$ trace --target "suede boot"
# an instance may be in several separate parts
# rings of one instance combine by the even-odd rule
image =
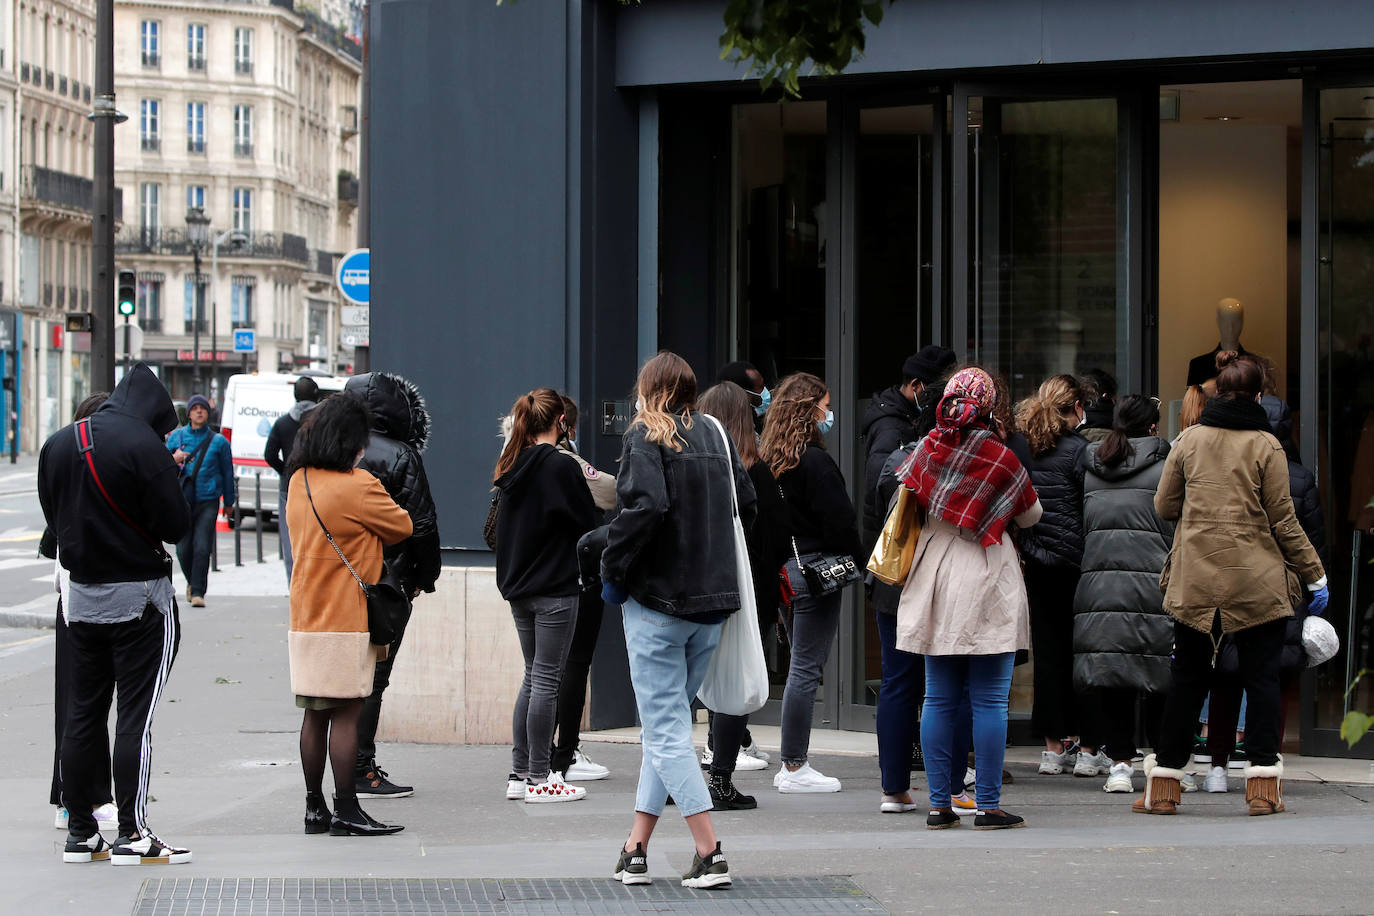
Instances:
[[[1135,813],[1143,813],[1165,815],[1177,814],[1177,807],[1181,800],[1181,782],[1185,774],[1182,770],[1158,766],[1155,753],[1146,756],[1144,763],[1144,771],[1146,775],[1145,794],[1134,801],[1132,809]]]
[[[1281,754],[1274,765],[1268,766],[1247,765],[1244,770],[1246,790],[1246,799],[1251,817],[1278,813],[1285,810],[1282,789],[1283,763]]]

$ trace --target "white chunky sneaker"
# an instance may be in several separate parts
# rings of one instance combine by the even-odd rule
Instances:
[[[1134,770],[1131,764],[1122,762],[1112,764],[1103,791],[1110,793],[1129,793],[1133,791],[1133,785],[1132,778]]]
[[[585,797],[587,793],[585,788],[567,785],[561,773],[552,772],[544,782],[536,785],[526,784],[525,789],[525,803],[552,803],[576,801]]]
[[[63,858],[63,863],[85,863],[108,860],[110,856],[110,846],[100,833],[97,832],[90,837],[83,840],[69,836],[64,847]]]
[[[841,791],[841,782],[836,778],[825,776],[807,763],[795,771],[791,771],[784,765],[773,781],[781,794],[830,793]]]
[[[1065,772],[1066,767],[1073,768],[1076,756],[1065,753],[1058,753],[1048,750],[1043,750],[1041,756],[1041,761],[1037,772],[1042,775],[1057,775]]]
[[[606,767],[596,763],[584,755],[580,750],[574,751],[573,761],[566,774],[566,778],[582,781],[594,781],[607,778],[610,774],[610,770]]]
[[[708,769],[713,762],[714,756],[712,749],[709,747],[703,747],[700,757],[700,765],[702,769]]]
[[[1225,793],[1229,791],[1227,776],[1227,769],[1221,766],[1214,766],[1209,768],[1203,782],[1203,787],[1206,792],[1213,793]]]
[[[1180,781],[1181,788],[1183,792],[1195,792],[1199,790],[1199,786],[1193,774],[1189,772],[1185,772]]]
[[[119,837],[109,852],[111,864],[116,866],[133,865],[151,865],[186,864],[192,862],[192,854],[190,849],[168,846],[149,831],[140,838]]]
[[[742,748],[740,753],[751,757],[761,761],[766,765],[771,759],[770,755],[759,747],[756,742],[752,741],[747,747]]]
[[[1073,774],[1078,777],[1094,777],[1108,774],[1113,766],[1113,760],[1100,749],[1092,754],[1080,749],[1073,770]]]
[[[735,768],[736,771],[754,771],[766,769],[768,765],[768,758],[760,758],[749,754],[746,750],[742,749],[737,756]]]

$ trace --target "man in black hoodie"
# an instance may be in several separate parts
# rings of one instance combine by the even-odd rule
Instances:
[[[70,586],[63,598],[72,651],[71,695],[62,746],[63,801],[69,812],[69,831],[63,861],[80,862],[110,859],[116,864],[177,864],[191,861],[191,851],[162,843],[145,824],[151,762],[151,722],[178,648],[179,624],[171,580],[171,562],[162,543],[179,541],[190,528],[190,511],[180,488],[179,469],[162,441],[178,424],[175,408],[162,382],[140,361],[93,416],[56,432],[41,448],[38,471],[39,498],[47,523],[57,540],[59,561],[70,574]],[[112,762],[121,833],[112,848],[98,832],[91,801],[99,797],[109,709],[114,689],[120,697]]]
[[[373,372],[349,378],[344,393],[365,401],[372,415],[372,430],[360,467],[377,477],[394,501],[409,513],[414,528],[411,537],[384,550],[386,566],[397,579],[409,599],[434,590],[441,564],[436,509],[430,493],[421,453],[427,442],[431,419],[419,390],[402,376],[382,372]],[[364,798],[412,796],[414,787],[393,784],[375,761],[375,743],[383,696],[409,617],[401,625],[385,659],[376,664],[372,694],[366,699],[358,727],[358,755],[355,777],[357,796]]]

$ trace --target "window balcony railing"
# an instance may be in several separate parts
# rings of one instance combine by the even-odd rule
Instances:
[[[236,141],[234,144],[234,155],[238,158],[247,158],[251,159],[253,156],[253,146],[252,142],[246,142]]]
[[[160,67],[160,54],[156,52],[141,52],[141,63],[144,68],[156,69]]]
[[[187,152],[194,154],[205,154],[205,142],[203,138],[188,138],[187,143]]]
[[[160,152],[160,137],[156,136],[143,136],[141,139],[141,147],[144,152]]]
[[[55,74],[51,70],[45,71],[44,80],[44,87],[51,92],[54,88],[55,82]]]
[[[189,56],[187,62],[187,69],[191,72],[205,72],[206,68],[206,58],[203,56]]]
[[[337,181],[339,202],[348,204],[357,205],[359,200],[360,186],[359,179],[351,174],[344,173],[339,175]]]
[[[33,165],[26,165],[21,167],[21,200],[37,202],[90,214],[93,206],[93,185],[90,179]],[[116,221],[122,220],[122,189],[116,188],[114,204]]]
[[[288,233],[264,232],[243,232],[234,234],[242,243],[236,246],[231,239],[220,246],[220,258],[250,258],[287,260],[303,265],[311,264],[311,252],[304,237]],[[183,228],[149,228],[125,225],[116,234],[115,249],[117,254],[156,254],[191,257],[193,251]],[[203,251],[202,256],[208,256],[208,251]]]
[[[152,316],[150,317],[139,317],[136,321],[145,333],[159,334],[163,333],[163,319],[159,316]]]
[[[236,319],[232,321],[232,329],[234,330],[255,328],[255,325],[250,315],[250,317],[246,319]]]
[[[201,334],[209,334],[209,320],[206,318],[201,318],[197,320],[185,320],[185,333],[190,334],[194,333],[198,330]]]
[[[245,76],[251,76],[253,73],[253,62],[250,60],[244,60],[240,59],[235,61],[235,71],[236,75]]]

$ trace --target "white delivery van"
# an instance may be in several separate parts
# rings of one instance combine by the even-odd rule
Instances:
[[[267,463],[264,456],[267,438],[276,420],[291,409],[295,402],[293,386],[298,378],[306,374],[315,380],[323,395],[342,391],[347,379],[311,371],[300,374],[235,374],[228,381],[221,407],[221,431],[229,441],[241,510],[244,515],[256,514],[258,507],[254,505],[256,482],[261,481],[261,516],[269,518],[276,516],[278,503],[278,475]]]

